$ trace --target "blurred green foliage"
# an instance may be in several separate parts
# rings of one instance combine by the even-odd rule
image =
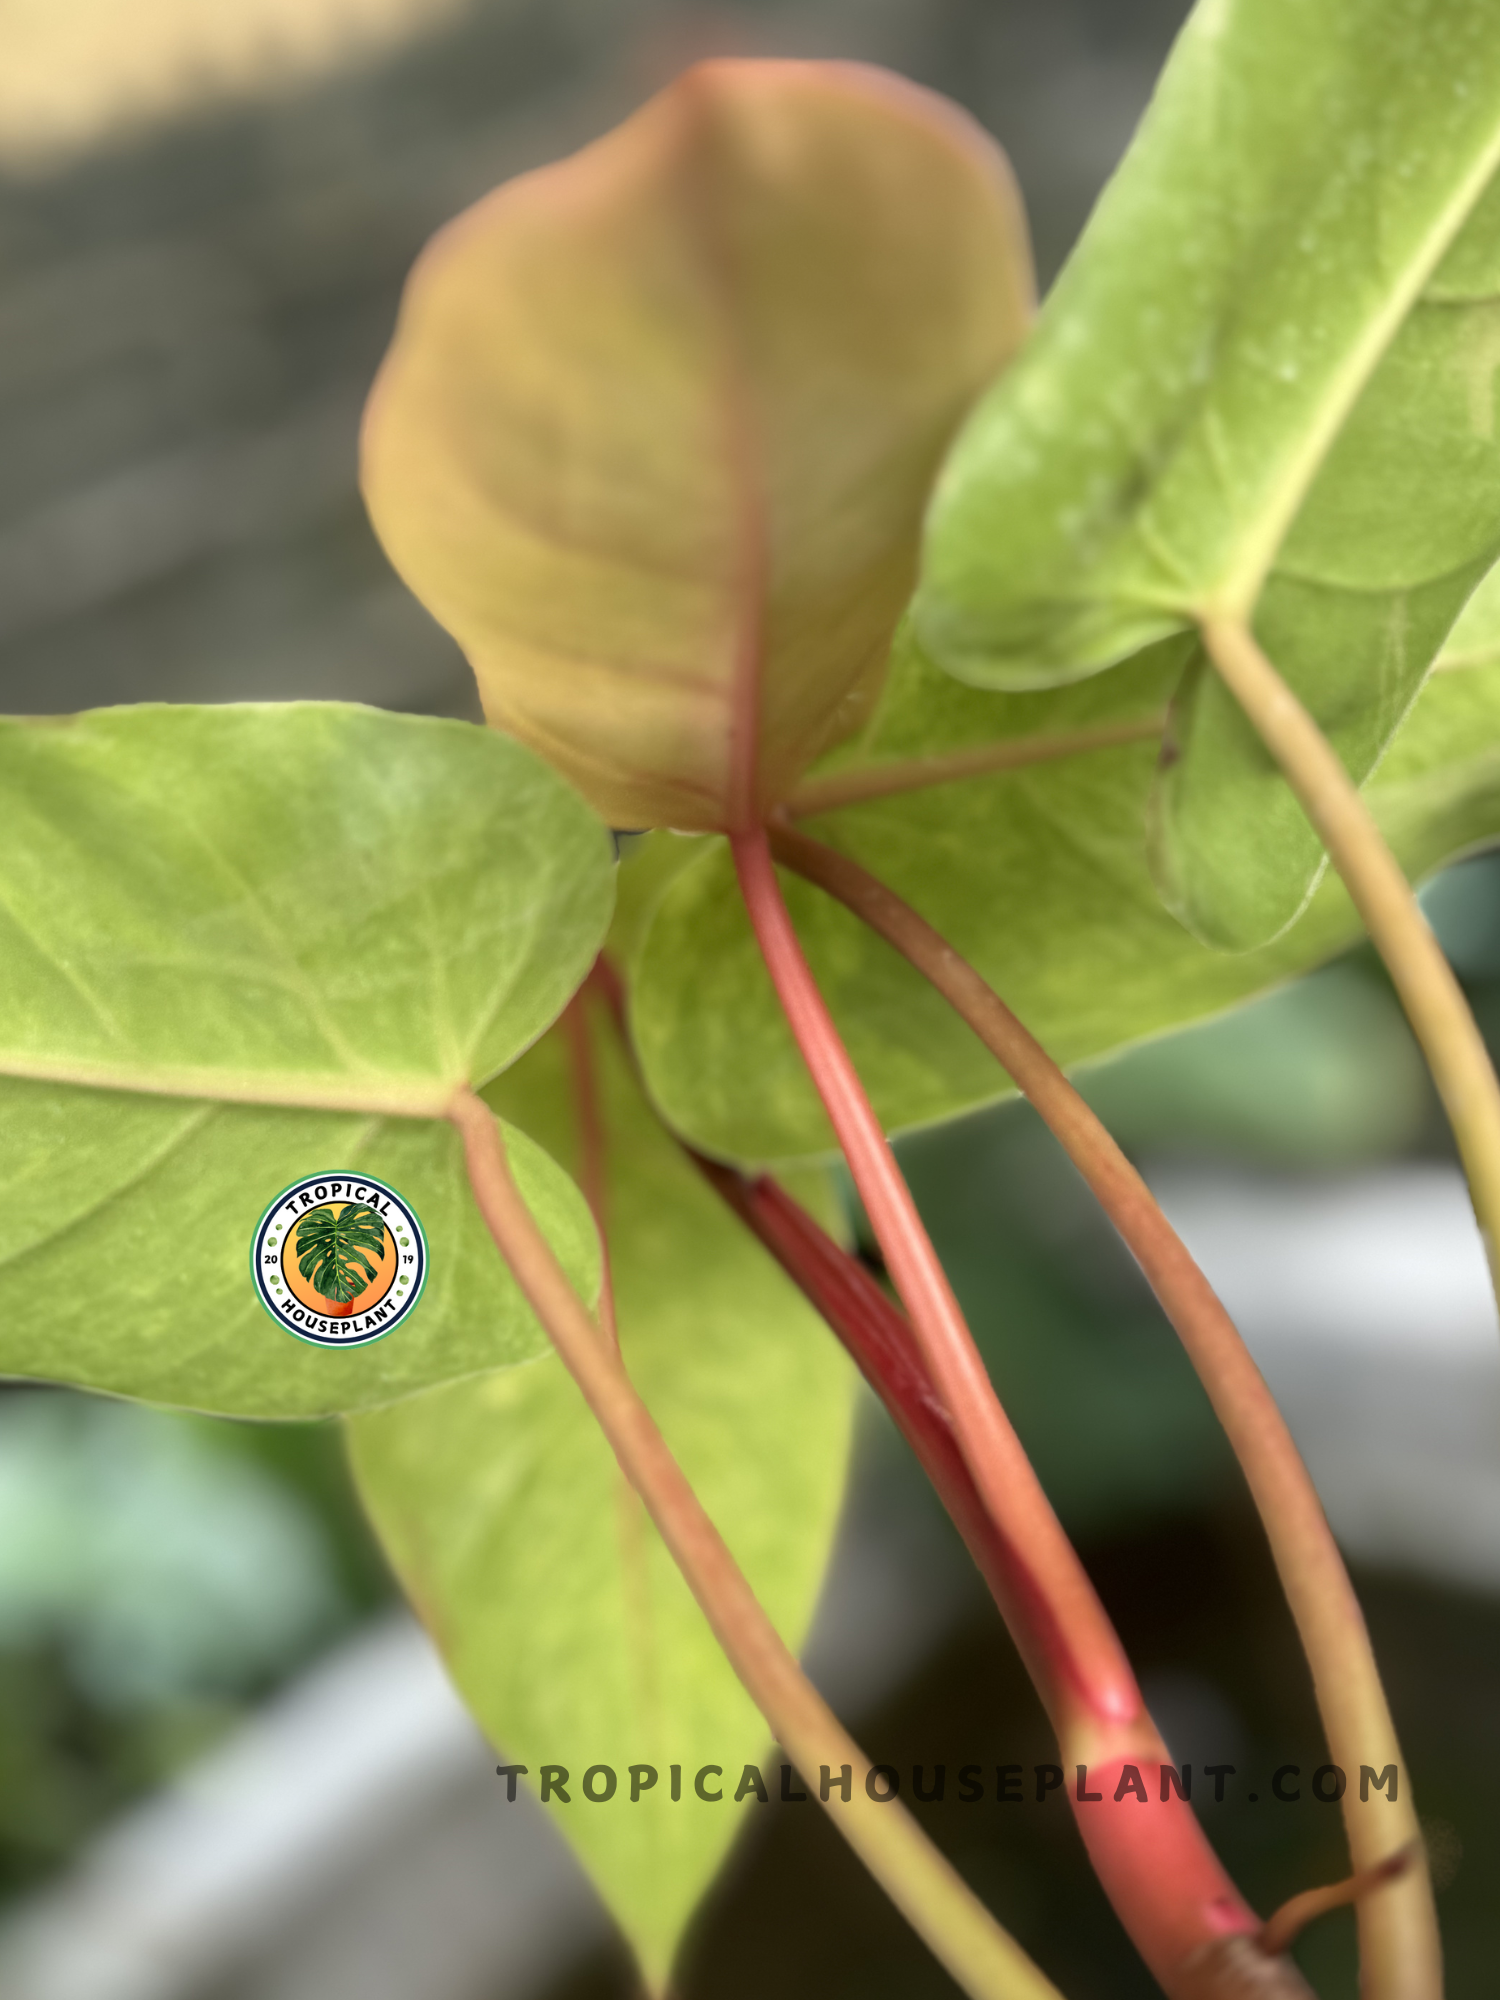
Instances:
[[[1432,1093],[1419,1050],[1372,952],[1356,952],[1338,963],[1215,1020],[1138,1048],[1079,1074],[1084,1096],[1123,1145],[1132,1150],[1201,1152],[1273,1166],[1328,1169],[1390,1156],[1420,1140],[1431,1119]]]
[[[13,1891],[60,1863],[107,1815],[173,1773],[207,1746],[246,1709],[382,1597],[388,1587],[348,1485],[336,1430],[312,1426],[257,1427],[177,1415],[55,1389],[0,1393],[0,1893]]]

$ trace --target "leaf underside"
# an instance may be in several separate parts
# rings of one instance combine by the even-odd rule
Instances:
[[[1189,19],[1140,132],[1045,307],[1034,342],[977,411],[947,466],[931,516],[915,622],[929,657],[977,685],[1036,688],[1111,666],[1208,614],[1251,615],[1266,649],[1362,783],[1379,762],[1458,610],[1500,551],[1500,462],[1494,386],[1500,351],[1500,17],[1488,0],[1375,0],[1357,10],[1296,0],[1212,0]],[[1240,950],[1268,941],[1297,916],[1323,863],[1320,845],[1230,697],[1195,658],[1174,708],[1173,756],[1151,806],[1156,880],[1176,913],[1210,942]]]
[[[701,63],[588,148],[504,185],[440,232],[415,267],[365,421],[361,475],[373,522],[396,567],[469,655],[490,720],[541,749],[615,826],[719,827],[777,799],[817,753],[864,720],[915,573],[922,512],[941,455],[970,402],[1023,339],[1034,303],[1024,215],[999,148],[963,111],[900,77],[850,63]],[[747,660],[753,651],[759,694],[754,769],[744,756]]]
[[[430,1393],[350,1423],[352,1459],[366,1504],[399,1575],[437,1638],[461,1692],[506,1759],[528,1764],[533,1788],[544,1761],[570,1770],[572,1804],[550,1806],[659,1989],[688,1916],[756,1802],[732,1802],[745,1763],[768,1764],[766,1732],[561,1364],[550,1357],[527,1368]],[[713,1194],[649,1112],[604,1020],[591,1008],[608,1161],[607,1200],[616,1309],[625,1363],[690,1479],[784,1637],[795,1647],[806,1629],[836,1520],[849,1449],[852,1375],[840,1348],[783,1274]],[[565,1035],[556,1030],[491,1089],[491,1101],[578,1169]],[[578,1781],[596,1763],[613,1767],[621,1789],[609,1804],[584,1803]],[[725,1801],[710,1805],[694,1796],[693,1775],[705,1763],[723,1766]],[[631,1805],[629,1764],[654,1766],[659,1782]],[[685,1773],[680,1800],[670,1798],[672,1764]]]
[[[826,814],[808,828],[847,851],[919,909],[1003,996],[1060,1062],[1076,1065],[1213,1014],[1329,959],[1361,935],[1358,920],[1338,882],[1325,879],[1302,919],[1271,947],[1229,956],[1192,937],[1162,906],[1148,868],[1144,823],[1157,752],[1149,740],[910,792]],[[832,1137],[776,1004],[740,905],[723,843],[660,838],[664,881],[635,931],[631,1000],[633,1028],[651,1093],[669,1120],[708,1152],[746,1162],[795,1160],[830,1152]],[[1010,1093],[1009,1079],[930,986],[856,920],[812,887],[784,876],[784,886],[815,973],[888,1131],[936,1122]],[[1366,792],[1373,810],[1414,879],[1500,836],[1500,639],[1468,669],[1434,673]],[[1172,639],[1113,672],[1051,691],[1009,694],[968,689],[927,664],[908,640],[901,651],[879,717],[862,745],[836,761],[849,769],[1160,715],[1179,678],[1189,638]],[[630,871],[656,859],[626,860],[624,902],[631,904]]]
[[[233,1415],[302,1418],[374,1403],[539,1353],[543,1337],[498,1258],[468,1195],[460,1144],[440,1113],[455,1084],[490,1076],[546,1027],[588,968],[609,920],[613,874],[607,837],[584,806],[530,754],[480,729],[329,704],[103,711],[52,723],[0,723],[0,943],[8,968],[0,997],[0,1370]],[[396,1187],[417,1208],[430,1242],[430,1283],[399,1337],[336,1353],[288,1339],[257,1302],[246,1263],[258,1219],[278,1191],[307,1173],[365,1170]],[[516,1141],[517,1177],[571,1271],[592,1292],[593,1235],[577,1191],[538,1149]],[[308,861],[326,864],[337,894],[307,898]],[[170,1252],[183,1239],[202,1246],[186,1270]]]

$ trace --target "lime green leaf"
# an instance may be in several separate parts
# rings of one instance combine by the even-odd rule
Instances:
[[[1186,27],[1140,133],[1044,312],[1035,343],[975,415],[940,485],[916,617],[932,658],[979,685],[1033,687],[1105,666],[1205,614],[1254,616],[1262,643],[1363,782],[1389,742],[1453,618],[1500,548],[1500,456],[1493,391],[1500,341],[1500,199],[1487,190],[1500,155],[1500,14],[1485,0],[1377,0],[1355,12],[1326,0],[1205,0]],[[1195,670],[1178,707],[1173,761],[1155,810],[1158,875],[1171,906],[1209,940],[1238,948],[1263,941],[1293,920],[1316,878],[1322,850],[1218,678]]]
[[[506,1759],[526,1764],[534,1788],[544,1762],[568,1768],[570,1803],[550,1807],[636,1948],[651,1984],[660,1988],[685,1921],[756,1801],[732,1802],[745,1763],[770,1765],[765,1731],[562,1366],[550,1357],[527,1368],[440,1390],[350,1422],[354,1464],[364,1498],[399,1575],[438,1640],[461,1692]],[[668,1441],[782,1634],[795,1646],[805,1631],[835,1525],[850,1439],[851,1371],[838,1345],[790,1283],[714,1195],[648,1111],[609,1031],[594,1020],[593,1051],[601,1086],[613,1281],[623,1357]],[[571,1164],[577,1158],[565,1037],[557,1030],[488,1094]],[[593,1765],[609,1765],[620,1787],[609,1802],[586,1802],[580,1780]],[[724,1767],[723,1803],[696,1798],[693,1777],[709,1763]],[[630,1764],[652,1766],[657,1783],[631,1804]],[[681,1799],[671,1798],[673,1765],[681,1767]]]
[[[693,69],[616,130],[566,161],[507,184],[442,231],[418,263],[366,417],[363,480],[373,522],[399,571],[469,653],[490,719],[544,752],[617,827],[721,827],[780,797],[814,755],[863,721],[913,578],[922,508],[943,450],[972,399],[1016,348],[1031,314],[1031,273],[1023,220],[1003,156],[959,109],[895,76],[848,64],[723,62]]]
[[[1407,319],[1329,454],[1266,582],[1254,619],[1260,640],[1361,781],[1375,769],[1456,616],[1500,549],[1500,439],[1496,433],[1495,374],[1500,365],[1500,207],[1486,203],[1454,248],[1471,253],[1479,236],[1493,271],[1492,296],[1454,299],[1444,281],[1447,263]],[[1200,657],[1174,703],[1171,756],[1163,762],[1152,806],[1156,878],[1172,908],[1208,941],[1235,948],[1264,941],[1296,918],[1323,866],[1323,850],[1303,811],[1232,696]]]
[[[579,800],[526,750],[468,726],[315,703],[273,707],[139,708],[0,727],[0,931],[7,971],[0,999],[0,1370],[243,1416],[311,1416],[365,1405],[538,1353],[543,1338],[499,1261],[467,1194],[460,1144],[441,1113],[455,1086],[489,1077],[545,1028],[585,973],[609,920],[612,871],[606,834]],[[287,1337],[262,1309],[248,1278],[249,1247],[262,1210],[293,1179],[348,1167],[386,1179],[414,1204],[429,1238],[431,1278],[420,1304],[392,1338],[344,1351],[318,1350]],[[540,1151],[520,1143],[515,1164],[529,1198],[579,1281],[592,1285],[593,1232],[574,1188]]]
[[[621,838],[622,867],[618,871],[618,895],[606,949],[613,963],[628,970],[646,933],[658,901],[676,876],[693,861],[703,844],[701,837],[687,837],[660,830]]]
[[[1449,671],[1488,664],[1500,658],[1500,566],[1496,566],[1476,589],[1445,643],[1439,662],[1441,670]]]
[[[1208,0],[1190,17],[1135,141],[1047,303],[1032,343],[971,418],[939,483],[916,618],[924,647],[947,667],[983,684],[1035,685],[1116,662],[1209,605],[1249,607],[1358,395],[1489,183],[1500,155],[1500,15],[1483,0],[1371,0],[1355,14],[1335,0]],[[1483,244],[1473,246],[1484,297],[1492,290]],[[1471,297],[1474,277],[1460,266],[1460,295]]]
[[[1339,884],[1325,881],[1303,919],[1272,947],[1231,957],[1200,944],[1163,909],[1146,862],[1143,820],[1156,754],[1145,740],[874,800],[813,820],[809,830],[845,849],[919,909],[983,974],[1062,1063],[1076,1065],[1221,1011],[1331,957],[1361,933]],[[741,1160],[785,1160],[827,1151],[833,1140],[780,1016],[739,905],[723,844],[713,840],[667,890],[636,956],[631,1019],[650,1088],[666,1117],[708,1151]],[[812,965],[887,1129],[902,1130],[951,1116],[1009,1092],[1000,1069],[923,979],[844,911],[803,882],[782,878]],[[861,749],[838,764],[866,769],[1030,738],[1063,736],[1159,716],[1192,641],[1179,636],[1110,673],[1044,693],[984,694],[940,674],[909,644],[902,649],[877,723]],[[1368,789],[1371,803],[1407,868],[1420,878],[1459,853],[1500,836],[1500,666],[1434,674]]]
[[[1370,805],[1409,877],[1418,882],[1450,862],[1500,840],[1500,661],[1462,672],[1440,672],[1431,679],[1367,791]],[[1331,900],[1321,890],[1317,902]]]

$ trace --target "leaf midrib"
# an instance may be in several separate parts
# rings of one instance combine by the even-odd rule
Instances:
[[[731,518],[732,572],[728,583],[733,635],[728,686],[719,694],[725,721],[724,793],[719,805],[731,826],[754,823],[762,757],[760,740],[766,671],[767,618],[772,566],[767,469],[753,419],[754,370],[739,330],[739,274],[729,231],[717,227],[715,215],[690,180],[679,209],[687,237],[695,252],[718,348],[714,396],[724,449]],[[677,85],[684,162],[692,167],[697,143],[707,135],[706,151],[711,149],[713,116],[724,107],[707,101],[714,88],[704,72],[688,72]]]
[[[270,1071],[253,1073],[199,1066],[116,1065],[36,1056],[26,1052],[0,1049],[0,1077],[143,1095],[163,1096],[205,1102],[415,1118],[443,1118],[465,1078],[397,1077],[342,1078]]]
[[[1313,422],[1301,435],[1254,526],[1238,541],[1237,558],[1217,584],[1209,587],[1191,608],[1198,617],[1247,621],[1278,552],[1318,472],[1361,393],[1446,252],[1500,167],[1500,119],[1497,115],[1490,142],[1421,241],[1420,248],[1336,373]]]

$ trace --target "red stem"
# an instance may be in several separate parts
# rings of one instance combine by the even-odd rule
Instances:
[[[966,1324],[881,1128],[806,963],[780,893],[765,834],[761,831],[731,839],[742,892],[773,983],[848,1163],[895,1287],[907,1308],[927,1372],[953,1423],[956,1439],[991,1521],[1017,1552],[1021,1576],[1002,1607],[1018,1626],[1018,1640],[1052,1717],[1060,1726],[1089,1716],[1102,1724],[1136,1719],[1141,1699],[1123,1651],[997,1400]]]
[[[775,857],[840,901],[905,957],[951,1005],[1037,1108],[1141,1265],[1193,1362],[1240,1462],[1265,1528],[1310,1667],[1332,1759],[1346,1768],[1365,1762],[1402,1764],[1401,1753],[1360,1608],[1316,1493],[1283,1418],[1229,1316],[1129,1161],[1054,1061],[965,959],[920,914],[844,852],[774,823],[770,835]],[[1368,2000],[1435,2000],[1441,1989],[1441,1956],[1426,1868],[1410,1867],[1394,1890],[1360,1901],[1361,1957]],[[1418,1823],[1405,1785],[1398,1805],[1377,1815],[1346,1794],[1343,1811],[1354,1863],[1361,1872],[1417,1839]]]
[[[840,1246],[769,1176],[750,1178],[688,1149],[698,1168],[824,1317],[892,1416],[936,1490],[998,1602],[1014,1596],[1017,1586],[1015,1553],[988,1516],[953,1432],[953,1425],[926,1372],[907,1321],[868,1270]]]
[[[949,1413],[934,1390],[907,1320],[866,1268],[830,1237],[805,1210],[768,1176],[749,1178],[679,1142],[707,1180],[769,1251],[827,1321],[891,1414],[938,1493],[1003,1611],[1014,1598],[1018,1553],[990,1518],[956,1440]],[[1115,1775],[1127,1760],[1156,1780],[1157,1768],[1136,1745],[1134,1759],[1121,1754],[1098,1789],[1106,1792],[1104,1821],[1094,1805],[1080,1810],[1075,1788],[1069,1793],[1102,1880],[1125,1901],[1142,1900],[1149,1907],[1128,1928],[1171,1992],[1208,1998],[1234,1992],[1236,1979],[1255,1979],[1268,2000],[1306,1993],[1290,1966],[1268,1964],[1253,1922],[1229,1922],[1244,1909],[1190,1816],[1172,1800],[1178,1823],[1151,1831],[1135,1817],[1109,1824]],[[1173,1869],[1180,1870],[1189,1900],[1196,1896],[1201,1929],[1195,1944],[1180,1910],[1151,1911]],[[623,991],[613,967],[601,957],[591,977],[625,1038]]]
[[[960,1449],[949,1413],[934,1389],[906,1318],[865,1266],[847,1252],[770,1176],[749,1177],[700,1153],[680,1139],[678,1143],[713,1188],[772,1255],[830,1326],[893,1418],[932,1483],[998,1603],[1005,1605],[1021,1587],[1016,1552],[991,1520]],[[582,991],[597,991],[609,1007],[622,1040],[629,1049],[622,988],[614,967],[601,955]]]
[[[988,1529],[983,1569],[1057,1730],[1064,1762],[1087,1767],[1092,1799],[1083,1799],[1084,1781],[1069,1793],[1096,1872],[1142,1955],[1170,1995],[1213,1993],[1222,1951],[1230,1940],[1257,1932],[1257,1921],[1214,1856],[1188,1804],[1150,1791],[1167,1753],[1145,1708],[1122,1648],[1000,1405],[887,1142],[801,951],[779,888],[765,831],[730,837],[742,893],[773,984],[835,1131],[912,1327],[929,1382],[918,1397],[897,1386],[906,1371],[885,1369],[901,1402],[901,1427],[918,1426],[929,1451],[943,1451],[926,1406],[934,1388]],[[1145,1800],[1124,1787],[1130,1765],[1145,1783]],[[880,1362],[878,1340],[866,1358]]]

